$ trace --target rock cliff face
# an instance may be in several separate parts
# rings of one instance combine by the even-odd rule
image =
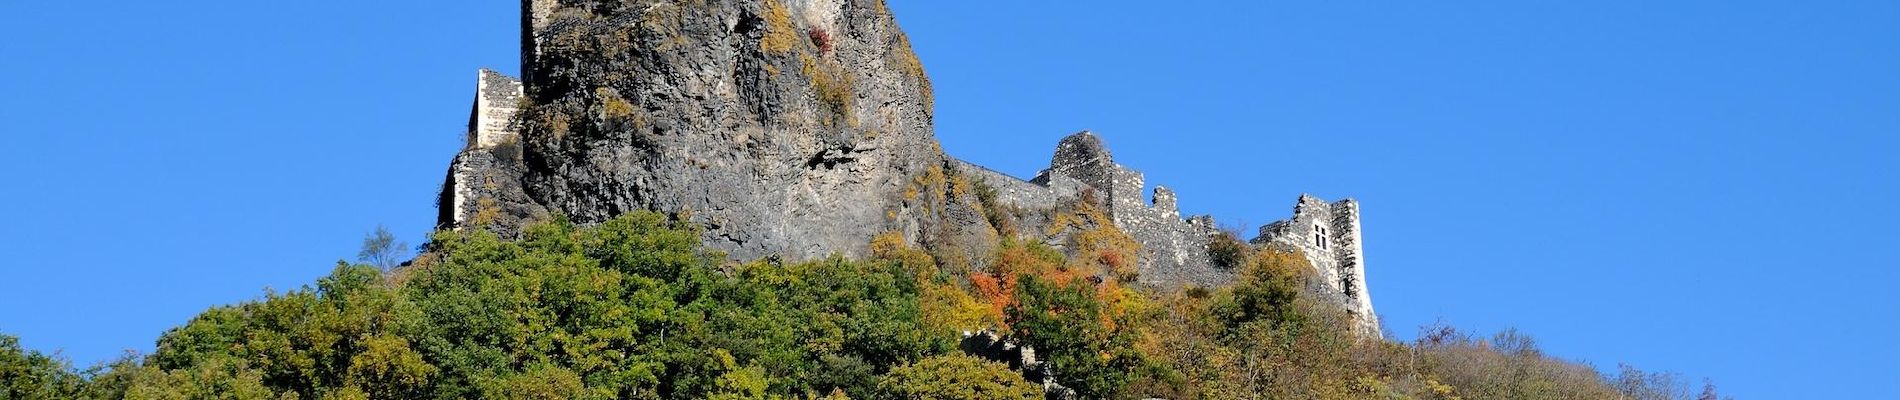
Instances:
[[[1106,227],[1116,243],[1133,243],[1138,281],[1155,287],[1212,286],[1231,280],[1233,272],[1214,266],[1208,248],[1219,231],[1211,217],[1182,218],[1172,191],[1157,187],[1150,198],[1142,173],[1116,163],[1099,137],[1085,131],[1060,141],[1048,169],[1028,181],[946,157],[933,134],[931,84],[890,12],[880,0],[633,0],[629,1],[524,0],[523,82],[483,71],[470,124],[470,145],[454,160],[440,200],[443,227],[483,226],[508,234],[522,221],[559,214],[583,223],[602,221],[635,209],[669,212],[705,227],[703,241],[740,259],[775,257],[810,259],[835,254],[863,256],[872,237],[891,231],[934,251],[942,262],[980,268],[999,235],[1018,236],[1062,246],[1092,246],[1072,241],[1078,233]],[[1340,299],[1377,334],[1364,286],[1356,203],[1302,198],[1294,219],[1270,227],[1258,241],[1303,249],[1328,282],[1317,287]]]
[[[771,256],[814,258],[835,252],[857,256],[875,234],[891,230],[922,236],[935,217],[901,196],[914,179],[944,167],[946,159],[932,133],[931,87],[908,43],[881,1],[811,0],[731,0],[695,2],[570,2],[529,7],[542,13],[528,22],[537,29],[527,39],[538,54],[527,56],[527,100],[522,117],[526,193],[548,209],[582,222],[600,221],[631,210],[653,209],[679,213],[704,224],[708,241],[744,259]]]

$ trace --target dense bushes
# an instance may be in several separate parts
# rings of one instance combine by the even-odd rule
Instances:
[[[77,373],[53,357],[25,351],[9,336],[0,339],[0,399],[458,399],[781,398],[1028,399],[1043,393],[1024,376],[1046,380],[1084,398],[1479,399],[1687,399],[1687,387],[1672,375],[1629,372],[1610,380],[1587,366],[1545,357],[1531,339],[1511,330],[1483,341],[1448,328],[1430,328],[1412,345],[1364,339],[1349,332],[1351,319],[1336,307],[1303,295],[1312,271],[1300,254],[1247,247],[1236,284],[1211,290],[1162,294],[1129,286],[1116,265],[1086,258],[1072,259],[1040,242],[1012,239],[1002,242],[981,271],[941,266],[927,252],[909,247],[901,235],[884,235],[871,242],[872,260],[734,263],[699,246],[697,233],[656,213],[635,213],[588,228],[557,220],[527,227],[523,239],[510,241],[482,232],[438,232],[421,258],[389,277],[370,265],[340,265],[313,286],[207,312],[162,336],[156,353]],[[1036,350],[1040,365],[1026,371],[960,354],[954,345],[961,331],[990,330]]]
[[[894,369],[879,381],[878,398],[925,400],[991,399],[1031,400],[1044,397],[1042,388],[1024,381],[1021,376],[1006,365],[963,355],[948,355],[926,359],[915,364]]]
[[[0,399],[26,399],[63,397],[76,393],[82,380],[63,363],[50,356],[36,352],[29,352],[21,347],[17,338],[10,336],[0,335]]]

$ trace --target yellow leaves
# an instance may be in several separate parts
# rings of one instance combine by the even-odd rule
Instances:
[[[1112,221],[1091,202],[1083,201],[1072,211],[1058,212],[1052,219],[1047,232],[1047,236],[1057,236],[1066,232],[1070,234],[1070,243],[1074,256],[1070,261],[1071,268],[1095,269],[1108,275],[1121,282],[1133,282],[1138,276],[1138,259],[1141,249],[1141,244],[1115,226]]]
[[[910,365],[906,365],[895,368],[878,382],[878,391],[889,398],[910,399],[969,399],[1028,400],[1044,398],[1041,388],[1024,380],[1020,373],[1013,371],[1005,364],[990,362],[966,355],[955,354],[927,358]]]
[[[908,269],[920,275],[927,272],[935,272],[935,261],[928,253],[920,249],[911,248],[908,241],[901,232],[891,231],[878,235],[871,241],[870,246],[872,256],[877,259],[889,261],[896,261]]]
[[[562,400],[575,398],[586,391],[586,387],[576,372],[551,364],[539,363],[529,367],[527,371],[510,375],[493,383],[486,391],[494,398],[504,398],[530,400]]]
[[[944,187],[948,182],[948,175],[941,166],[932,166],[923,173],[912,177],[911,182],[906,188],[903,195],[906,202],[915,203],[926,193],[934,194],[923,205],[928,209],[934,209],[934,205],[944,203],[948,198]]]
[[[789,10],[777,0],[765,0],[765,14],[766,30],[760,45],[762,50],[768,53],[782,53],[790,51],[800,38],[793,24]]]
[[[1002,314],[953,283],[930,283],[921,287],[920,297],[922,314],[927,326],[959,330],[970,330],[987,329],[1001,326],[1003,322]]]
[[[476,226],[482,226],[494,223],[501,217],[501,210],[497,201],[492,198],[487,197],[477,198],[477,206],[475,215],[471,219],[471,223]]]
[[[1436,378],[1431,379],[1427,379],[1425,383],[1429,391],[1434,395],[1441,399],[1448,400],[1464,400],[1455,394],[1455,389],[1453,386],[1439,382]]]
[[[898,263],[911,272],[919,287],[920,311],[926,325],[946,332],[989,328],[1000,325],[1002,320],[1000,309],[993,309],[952,282],[938,280],[936,262],[928,252],[910,246],[907,240],[901,233],[893,231],[877,235],[870,244],[872,257],[878,260]]]
[[[768,399],[772,397],[766,395],[769,385],[769,380],[763,368],[756,366],[749,366],[742,368],[735,368],[736,364],[732,362],[730,354],[725,354],[722,360],[728,371],[717,378],[715,384],[717,391],[709,395],[708,399],[721,400],[739,400]],[[725,352],[722,348],[717,352]]]

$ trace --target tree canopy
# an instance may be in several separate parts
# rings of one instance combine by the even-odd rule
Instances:
[[[377,266],[340,263],[314,285],[212,309],[161,335],[156,352],[77,371],[58,357],[25,350],[14,337],[0,336],[0,400],[29,399],[882,399],[1024,399],[1071,394],[1084,398],[1513,399],[1687,398],[1688,389],[1679,379],[1636,371],[1608,379],[1589,367],[1544,356],[1529,338],[1512,331],[1481,341],[1447,328],[1428,331],[1417,343],[1396,343],[1353,335],[1349,315],[1304,291],[1313,274],[1301,255],[1286,250],[1250,248],[1228,256],[1241,279],[1228,287],[1169,291],[1135,286],[1118,254],[1134,254],[1111,228],[1089,227],[1086,257],[1070,259],[1049,244],[1006,238],[981,266],[946,262],[892,234],[872,241],[870,260],[734,261],[699,244],[699,232],[660,213],[638,212],[588,227],[558,219],[526,227],[519,239],[507,240],[481,230],[437,232],[418,259],[387,273]],[[993,332],[1036,353],[1035,364],[965,355],[958,342],[976,330]]]

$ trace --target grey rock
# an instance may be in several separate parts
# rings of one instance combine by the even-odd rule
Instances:
[[[547,1],[524,1],[526,97],[516,124],[525,162],[515,180],[531,203],[582,223],[599,222],[633,210],[662,210],[701,223],[705,241],[737,258],[782,257],[808,259],[836,253],[861,257],[872,236],[897,231],[918,242],[981,239],[985,230],[980,213],[949,198],[934,204],[905,196],[906,191],[940,189],[916,178],[942,174],[947,162],[932,133],[929,83],[890,13],[877,1],[753,1],[579,3]],[[482,167],[458,161],[458,168]]]

